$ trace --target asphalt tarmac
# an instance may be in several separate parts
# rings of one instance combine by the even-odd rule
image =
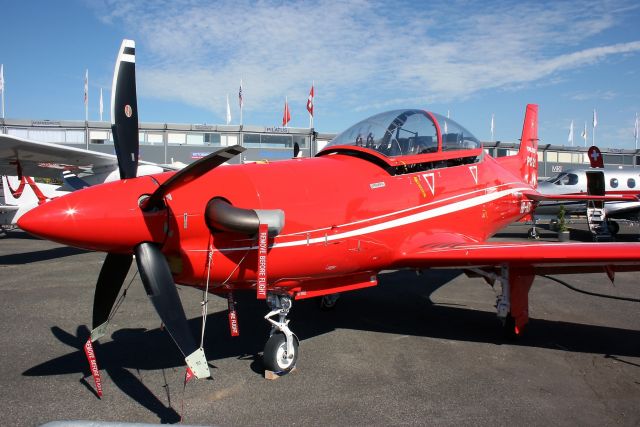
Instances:
[[[86,252],[35,239],[17,231],[0,240],[0,343],[0,419],[3,425],[33,426],[56,420],[93,420],[150,423],[177,423],[215,425],[640,425],[640,304],[579,294],[545,278],[537,278],[530,295],[530,326],[518,342],[504,341],[494,310],[496,292],[481,279],[467,277],[457,271],[431,271],[419,276],[413,271],[384,272],[377,287],[344,294],[333,311],[321,311],[314,300],[295,302],[289,319],[301,342],[297,371],[272,382],[264,379],[260,354],[267,338],[266,305],[248,295],[238,296],[240,336],[232,339],[228,331],[226,300],[212,297],[204,346],[212,367],[213,380],[192,381],[183,389],[184,363],[147,299],[139,278],[130,271],[131,286],[105,337],[95,346],[105,392],[101,400],[96,395],[82,347],[86,340],[91,319],[93,287],[105,255]],[[617,273],[614,287],[603,274],[562,276],[565,281],[581,289],[640,299],[638,273]],[[202,292],[194,289],[178,288],[195,336],[199,336]],[[523,238],[528,227],[520,225],[507,228],[499,239]],[[640,228],[622,227],[624,239],[637,240]],[[555,233],[543,231],[543,240],[555,240]],[[585,238],[579,231],[574,238]]]

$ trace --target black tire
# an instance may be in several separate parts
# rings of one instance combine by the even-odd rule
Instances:
[[[618,223],[614,221],[608,221],[608,228],[610,233],[615,236],[616,235],[617,235],[620,229],[620,227]]]
[[[330,311],[336,308],[337,302],[339,298],[332,298],[333,295],[326,295],[319,298],[319,303],[318,303],[321,310],[326,311]]]
[[[263,360],[264,368],[267,370],[278,373],[287,373],[295,367],[297,361],[299,344],[297,338],[293,335],[293,344],[294,354],[292,359],[285,358],[286,352],[286,338],[283,332],[276,332],[270,337],[265,346],[263,354]]]

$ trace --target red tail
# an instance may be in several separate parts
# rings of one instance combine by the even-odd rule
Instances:
[[[498,160],[504,167],[523,179],[523,181],[531,185],[535,188],[537,186],[538,174],[538,154],[537,150],[538,144],[538,105],[534,104],[528,104],[526,108],[519,151],[516,155],[498,158]]]

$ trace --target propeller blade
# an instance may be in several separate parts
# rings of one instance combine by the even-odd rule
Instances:
[[[111,107],[111,127],[119,169],[121,179],[134,178],[137,172],[139,149],[139,137],[135,69],[135,41],[124,39],[121,45],[115,67],[112,86]]]
[[[108,322],[109,316],[132,263],[133,255],[114,254],[108,253],[101,269],[96,286],[94,298],[92,331],[91,332],[91,341],[97,340],[105,334]]]
[[[190,164],[173,175],[169,179],[159,186],[153,194],[149,198],[145,200],[141,206],[143,211],[147,211],[162,206],[164,196],[174,190],[191,181],[192,181],[237,155],[247,150],[239,145],[223,148],[209,155]]]
[[[203,350],[197,347],[187,323],[186,317],[166,259],[156,244],[148,243],[142,243],[135,248],[136,260],[142,281],[149,297],[167,330],[184,356],[187,364],[197,378],[205,378],[210,376],[208,364]]]

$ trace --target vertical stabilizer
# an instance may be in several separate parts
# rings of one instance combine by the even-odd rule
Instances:
[[[512,156],[502,157],[497,160],[507,169],[535,188],[537,186],[538,174],[538,105],[534,104],[528,104],[526,108],[521,138],[521,142],[519,152]]]

